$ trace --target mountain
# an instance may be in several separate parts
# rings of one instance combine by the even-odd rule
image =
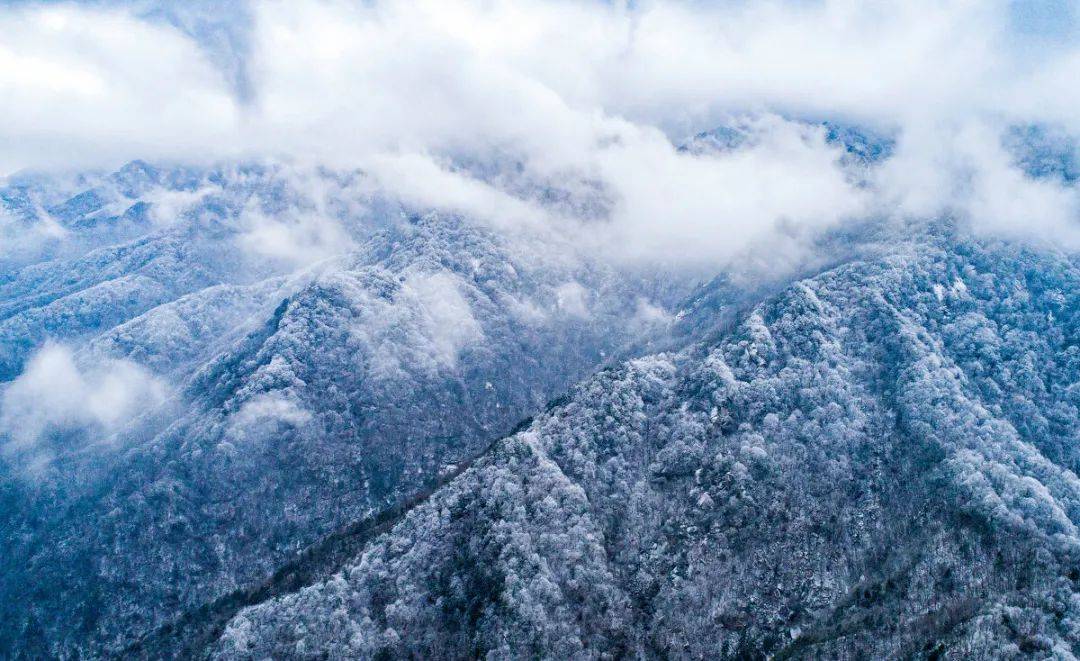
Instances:
[[[631,359],[588,378],[523,429],[498,441],[466,470],[371,534],[356,554],[312,584],[239,611],[209,651],[214,658],[609,658],[627,656],[651,658],[1069,658],[1080,653],[1080,419],[1080,262],[1073,256],[977,240],[940,228],[917,240],[898,241],[801,280],[736,311],[712,334],[680,350]]]
[[[832,121],[795,120],[794,125],[801,127],[808,137],[818,133],[825,144],[841,150],[841,164],[850,170],[879,163],[891,157],[895,149],[895,138],[887,133],[868,127]],[[700,155],[736,150],[751,146],[760,139],[771,128],[759,118],[755,120],[736,121],[695,135],[678,146],[679,151]],[[1021,135],[1013,141],[1017,149],[1036,144],[1028,135]],[[1048,140],[1043,146],[1054,144]]]
[[[33,353],[48,339],[72,346],[72,369],[84,370],[91,390],[95,370],[143,374],[142,382],[161,383],[170,396],[118,424],[71,429],[66,417],[51,421],[32,442],[18,441],[20,417],[9,421],[0,484],[0,528],[7,548],[0,588],[5,623],[0,629],[0,647],[27,657],[112,654],[178,614],[266,577],[300,550],[354,521],[419,492],[596,368],[628,342],[665,328],[661,308],[677,299],[687,285],[579,259],[570,247],[533,240],[527,248],[462,217],[432,214],[354,221],[351,248],[297,270],[282,269],[272,260],[236,253],[247,232],[243,215],[255,204],[285,218],[302,206],[270,170],[242,176],[201,175],[201,185],[213,187],[176,218],[133,239],[21,267],[7,277],[3,330],[8,405],[34,369]],[[163,174],[124,200],[161,196]]]
[[[769,268],[767,255],[742,268],[717,264],[712,274],[612,260],[547,227],[505,227],[460,214],[418,209],[388,196],[364,174],[270,163],[188,168],[134,162],[113,173],[12,177],[0,189],[0,238],[16,242],[0,259],[0,545],[0,656],[16,658],[283,658],[534,657],[885,658],[1058,657],[1080,654],[1080,385],[1080,261],[1074,254],[980,237],[959,221],[853,221],[807,239],[809,250],[789,268]],[[513,196],[597,224],[609,222],[609,190],[588,183],[563,189],[527,175],[512,159],[461,161],[460,170]],[[857,185],[873,186],[873,169],[892,155],[893,139],[866,129],[806,121],[799,139],[826,141]],[[1040,127],[1019,127],[1005,144],[1029,176],[1072,185],[1076,151]],[[742,148],[759,138],[753,123],[698,135],[681,148],[699,154]]]
[[[0,661],[520,660],[1080,660],[1080,0],[764,0],[0,0]]]

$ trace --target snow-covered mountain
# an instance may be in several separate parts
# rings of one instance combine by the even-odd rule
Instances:
[[[354,556],[310,587],[246,608],[233,617],[211,651],[215,658],[741,658],[767,656],[779,658],[1071,658],[1080,643],[1080,423],[1077,384],[1080,379],[1080,263],[1073,257],[958,239],[946,231],[860,258],[797,282],[743,310],[717,336],[676,351],[632,359],[587,379],[525,428],[495,444],[469,468],[369,540]]]
[[[8,549],[2,580],[5,646],[31,654],[101,653],[116,649],[175,615],[266,576],[294,553],[348,523],[409,496],[468,459],[628,343],[666,328],[664,310],[688,285],[578,259],[566,246],[521,245],[456,216],[410,215],[363,201],[371,216],[350,225],[346,248],[295,271],[280,266],[277,254],[244,253],[252,206],[287,222],[309,202],[262,168],[252,174],[201,175],[201,186],[211,186],[175,220],[117,244],[93,234],[81,250],[14,269],[5,280],[5,427],[2,528]],[[135,373],[140,378],[118,385],[121,397],[158,385],[165,394],[121,420],[71,420],[62,406],[51,418],[34,406],[36,374],[59,365],[79,379],[87,395]],[[154,214],[151,200],[173,190],[159,176],[144,190],[109,191],[129,207],[107,222],[117,224],[136,206]],[[81,209],[65,230],[85,236],[77,221],[101,211]],[[148,165],[132,165],[105,180],[114,183],[131,171],[154,172]],[[346,206],[336,188],[329,201]]]
[[[0,231],[11,246],[0,262],[0,539],[0,648],[17,658],[310,658],[919,657],[1046,656],[1080,654],[1080,444],[1079,261],[1073,252],[979,236],[960,220],[855,220],[799,239],[810,246],[781,267],[661,268],[593,253],[573,235],[541,227],[503,227],[465,214],[419,209],[388,195],[365,174],[269,163],[190,168],[134,162],[114,173],[13,177],[1,191]],[[463,162],[461,168],[518,198],[569,210],[599,228],[610,221],[605,190],[586,186],[572,194],[523,177],[513,164]],[[823,136],[854,185],[867,188],[894,151],[892,138],[843,124],[800,125]],[[1030,127],[1011,132],[1005,144],[1029,177],[1072,186],[1074,153]],[[748,123],[697,135],[680,148],[697,158],[751,146],[761,128]]]
[[[1031,659],[1080,659],[1080,111],[1080,0],[783,0],[715,2],[684,0],[0,0],[0,661],[50,659],[599,659]]]

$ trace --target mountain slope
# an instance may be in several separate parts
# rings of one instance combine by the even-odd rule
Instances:
[[[1080,266],[1074,258],[955,239],[930,238],[849,263],[796,283],[746,311],[715,339],[606,370],[576,387],[565,401],[506,439],[368,545],[342,570],[303,590],[241,611],[212,650],[217,658],[594,657],[730,657],[772,654],[778,657],[1068,657],[1080,653],[1080,443],[1080,347]]]
[[[416,217],[375,235],[355,250],[303,276],[248,285],[217,285],[160,306],[91,339],[85,350],[141,363],[181,379],[178,401],[144,415],[110,441],[123,452],[61,454],[51,467],[60,475],[98,475],[71,483],[56,476],[44,485],[8,478],[5,533],[12,547],[1,584],[6,615],[3,636],[27,655],[99,654],[121,649],[135,637],[182,612],[265,577],[297,551],[348,522],[410,495],[511,428],[516,422],[586,374],[629,339],[648,332],[651,320],[636,317],[647,282],[573,259],[520,252],[504,239],[456,217]],[[228,321],[262,313],[269,316],[253,330],[230,337]],[[273,309],[274,295],[285,296]]]

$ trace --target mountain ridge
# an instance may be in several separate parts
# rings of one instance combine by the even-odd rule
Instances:
[[[734,339],[721,344],[724,358],[714,366],[709,365],[715,349],[698,358],[644,358],[601,373],[576,388],[568,403],[543,416],[528,429],[498,443],[495,450],[419,507],[410,511],[394,530],[377,539],[354,561],[354,565],[316,585],[241,612],[229,626],[215,653],[222,658],[250,658],[269,653],[284,656],[389,654],[394,657],[427,652],[447,655],[491,653],[498,657],[537,653],[589,657],[607,654],[684,655],[712,654],[737,657],[740,649],[768,652],[784,657],[792,655],[831,656],[872,649],[883,654],[914,655],[1000,653],[1042,650],[1065,652],[1077,645],[1077,576],[1068,574],[1077,559],[1076,517],[1080,514],[1080,483],[1072,471],[1047,460],[1036,445],[1053,454],[1057,449],[1036,433],[1021,441],[1004,425],[1010,414],[998,419],[969,398],[971,385],[959,386],[948,363],[942,363],[934,348],[937,331],[927,334],[921,324],[935,324],[933,315],[914,325],[906,310],[919,309],[930,315],[935,301],[946,309],[964,309],[968,294],[956,286],[950,305],[939,299],[937,284],[925,281],[916,289],[918,298],[905,294],[904,301],[922,300],[918,307],[901,309],[874,290],[861,297],[874,324],[886,324],[881,330],[865,329],[859,332],[880,334],[884,344],[842,341],[843,327],[818,326],[817,315],[828,308],[820,277],[797,283],[778,298],[783,303],[761,304],[740,322]],[[646,563],[675,564],[676,572],[691,571],[684,581],[701,572],[711,572],[730,565],[704,548],[679,539],[702,540],[702,521],[729,531],[734,523],[721,524],[712,512],[729,498],[730,516],[742,516],[750,527],[735,537],[761,550],[772,538],[740,501],[753,494],[760,499],[765,492],[754,482],[763,480],[774,488],[779,485],[769,475],[787,475],[798,481],[806,479],[805,469],[796,468],[799,455],[805,455],[828,471],[837,471],[838,483],[870,489],[866,495],[887,500],[849,501],[844,492],[830,495],[826,480],[811,488],[810,495],[795,496],[791,486],[777,490],[816,512],[836,511],[846,517],[864,517],[868,538],[853,542],[870,553],[867,573],[848,576],[812,568],[802,542],[781,533],[782,544],[794,545],[786,554],[797,566],[778,569],[781,582],[817,577],[839,582],[831,589],[827,583],[806,593],[821,604],[783,616],[777,609],[791,608],[772,596],[765,611],[757,612],[736,608],[711,623],[701,620],[700,611],[687,604],[669,611],[684,598],[703,599],[667,581],[664,571],[647,571],[642,580],[659,582],[660,591],[648,598],[649,590],[636,596],[626,570],[650,557],[646,546],[637,551],[621,548],[618,541],[634,539],[618,532],[621,526],[635,525],[646,538],[665,529],[664,515],[628,511],[625,500],[654,480],[689,486],[691,502],[683,505],[685,495],[666,505],[668,514],[685,523],[664,533],[675,557],[664,561],[662,555]],[[681,405],[679,392],[703,393],[697,380],[706,375],[716,383],[739,384],[738,373],[755,374],[775,360],[805,372],[813,380],[816,360],[804,364],[768,350],[795,341],[795,355],[826,357],[841,347],[882,347],[885,356],[900,359],[894,368],[882,362],[884,382],[896,384],[871,395],[846,384],[852,369],[863,371],[874,364],[840,359],[835,378],[821,363],[824,399],[817,410],[805,412],[818,440],[830,437],[821,425],[832,419],[837,451],[868,453],[859,460],[817,454],[808,446],[796,453],[792,445],[785,454],[769,448],[768,436],[786,428],[798,430],[776,416],[753,395],[742,406],[705,408],[693,413],[701,398],[693,395]],[[639,487],[608,488],[619,483],[618,473],[602,478],[604,444],[617,438],[654,437],[649,426],[671,424],[677,438],[665,441],[651,460],[635,460],[646,475],[632,471],[624,475]],[[990,269],[990,263],[1003,254],[960,243],[958,256],[936,264],[934,259],[914,258],[914,263],[948,278],[949,270],[969,259],[1006,279],[1015,272],[1005,263]],[[480,620],[458,620],[451,610],[431,611],[428,605],[452,598],[468,600],[461,615],[479,607]],[[738,583],[716,577],[702,584],[697,578],[690,583],[706,593],[720,591],[704,603],[724,603],[723,590],[737,589]],[[475,547],[479,550],[489,544],[496,556],[462,564],[448,548]],[[852,274],[870,268],[856,263],[834,269],[823,276],[827,282],[864,282]],[[926,277],[905,268],[887,267],[890,257],[878,273],[894,284]],[[999,605],[991,596],[996,586],[1023,576],[1039,589],[1009,587],[1007,601]],[[713,438],[706,432],[705,445],[722,449],[715,459],[699,448],[698,424],[730,429]],[[793,504],[769,511],[794,530],[806,525],[798,520],[799,507]],[[489,590],[469,589],[464,594],[441,591],[456,581],[482,582]],[[1045,605],[1061,598],[1065,625],[1050,625],[1043,614],[1058,607]],[[895,434],[891,429],[901,430],[892,449],[880,455],[870,440]],[[648,402],[672,387],[675,406],[661,405],[659,414]],[[1035,253],[1025,258],[1005,249],[1004,256],[1042,266],[1029,276],[1049,271]],[[771,432],[759,432],[727,417],[745,418],[756,415]],[[463,528],[455,527],[453,511],[457,508],[481,519]],[[695,365],[683,386],[671,380],[681,362]],[[895,468],[906,465],[911,477],[872,472],[875,465]],[[519,485],[503,495],[482,496],[502,480]],[[931,593],[919,587],[916,578],[935,566]],[[843,558],[842,551],[820,539],[814,544],[828,557]],[[747,565],[738,572],[753,571],[757,563],[734,547],[732,552]],[[843,525],[822,529],[833,534],[856,534],[858,528]],[[934,429],[969,435],[971,440],[957,443]],[[1038,322],[1023,308],[1000,318],[1027,318],[1029,324]],[[906,613],[895,628],[881,628],[894,612]],[[637,453],[639,441],[623,440],[627,459]],[[602,412],[621,400],[631,407],[618,414]],[[1028,548],[1047,554],[1036,564],[1028,564]],[[530,567],[520,586],[504,572],[522,571]],[[984,559],[987,552],[1006,554],[998,565]],[[894,600],[899,592],[917,602],[908,607]],[[1056,263],[1076,277],[1076,265],[1065,260]],[[408,588],[384,583],[391,575],[407,582]],[[545,495],[553,490],[564,494],[545,506]],[[926,399],[926,391],[940,393],[942,405]],[[523,535],[522,557],[517,556],[515,535]],[[1049,626],[1039,635],[1022,633],[1034,626]],[[783,461],[786,470],[764,468],[771,461]],[[704,627],[697,634],[676,634],[686,627]],[[854,423],[847,441],[839,423]],[[1074,312],[1064,328],[1076,335]],[[630,401],[618,399],[626,388],[616,383],[629,384]],[[614,426],[606,432],[603,420],[615,414]],[[806,344],[804,339],[818,333],[824,333],[817,342]],[[542,610],[532,614],[522,609],[533,603]],[[667,620],[664,614],[682,612],[682,619]],[[642,598],[649,599],[645,608],[630,605]],[[938,549],[932,555],[918,552],[923,546]],[[883,377],[867,373],[869,386]],[[503,540],[495,531],[504,528],[511,536]],[[548,582],[555,586],[549,595],[540,587]],[[987,433],[999,434],[999,440],[988,443]],[[542,485],[537,492],[527,485],[535,480]],[[793,617],[792,623],[777,630],[786,617]],[[966,424],[955,416],[975,415]],[[1058,457],[1069,466],[1077,457]],[[904,533],[903,521],[910,521],[911,532]],[[796,326],[776,326],[787,318]],[[491,567],[498,575],[488,575],[481,567]],[[987,304],[982,294],[971,302]],[[705,389],[706,402],[716,385]],[[510,514],[517,507],[525,507],[523,514]],[[1025,484],[1043,484],[1032,492]],[[539,565],[528,557],[539,552]],[[601,539],[606,549],[592,548]],[[877,477],[859,476],[866,469]],[[748,585],[761,585],[760,579],[751,579]],[[712,544],[723,537],[706,536]],[[841,293],[829,292],[828,299],[835,299]],[[1062,597],[1052,597],[1055,591],[1065,590]],[[878,561],[870,559],[878,552],[884,553]],[[965,594],[975,595],[975,601],[966,601]],[[891,531],[891,520],[902,527]],[[409,635],[398,635],[394,630],[407,630]],[[732,373],[726,364],[740,366]],[[945,580],[952,571],[952,587]],[[622,456],[617,449],[611,462]],[[615,617],[610,630],[603,627]],[[851,406],[870,407],[861,412]],[[832,466],[833,460],[850,462]],[[560,543],[542,541],[549,536]],[[681,571],[678,563],[690,561]],[[871,358],[864,348],[856,351]],[[624,572],[623,580],[611,577]],[[644,633],[632,633],[643,625]],[[649,501],[663,505],[665,499]],[[572,563],[564,553],[573,553]],[[512,599],[505,591],[515,590]],[[1053,305],[1053,291],[1047,300]],[[679,442],[679,434],[689,435]]]

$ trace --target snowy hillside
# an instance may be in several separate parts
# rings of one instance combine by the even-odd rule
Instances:
[[[473,656],[504,658],[618,656],[719,658],[762,654],[832,658],[938,656],[961,658],[1070,655],[1079,637],[1080,496],[1077,401],[1080,266],[1074,258],[933,238],[802,280],[744,312],[721,339],[611,367],[573,389],[571,395],[524,430],[497,444],[464,474],[434,493],[333,575],[305,590],[242,611],[230,622],[214,653],[221,658]]]
[[[382,217],[357,226],[355,245],[298,271],[280,267],[271,257],[244,255],[238,242],[248,230],[241,212],[222,210],[209,194],[175,224],[125,243],[22,267],[7,280],[5,333],[10,384],[6,387],[3,530],[9,547],[3,581],[6,636],[36,650],[112,649],[175,614],[265,576],[293,553],[348,522],[408,496],[474,454],[585,375],[626,343],[666,328],[664,308],[687,283],[653,283],[648,278],[581,261],[559,246],[528,250],[453,216]],[[71,418],[62,400],[42,412],[40,381],[60,369],[80,388],[62,395],[94,401],[96,390],[113,387],[123,407],[99,418]],[[261,178],[215,192],[226,200],[281,200],[289,195]],[[41,596],[27,602],[13,597],[29,590]],[[302,201],[276,213],[285,220]]]
[[[1080,659],[1080,110],[1080,0],[754,0],[13,0],[0,6],[0,661],[122,659],[605,659],[1054,659]]]

